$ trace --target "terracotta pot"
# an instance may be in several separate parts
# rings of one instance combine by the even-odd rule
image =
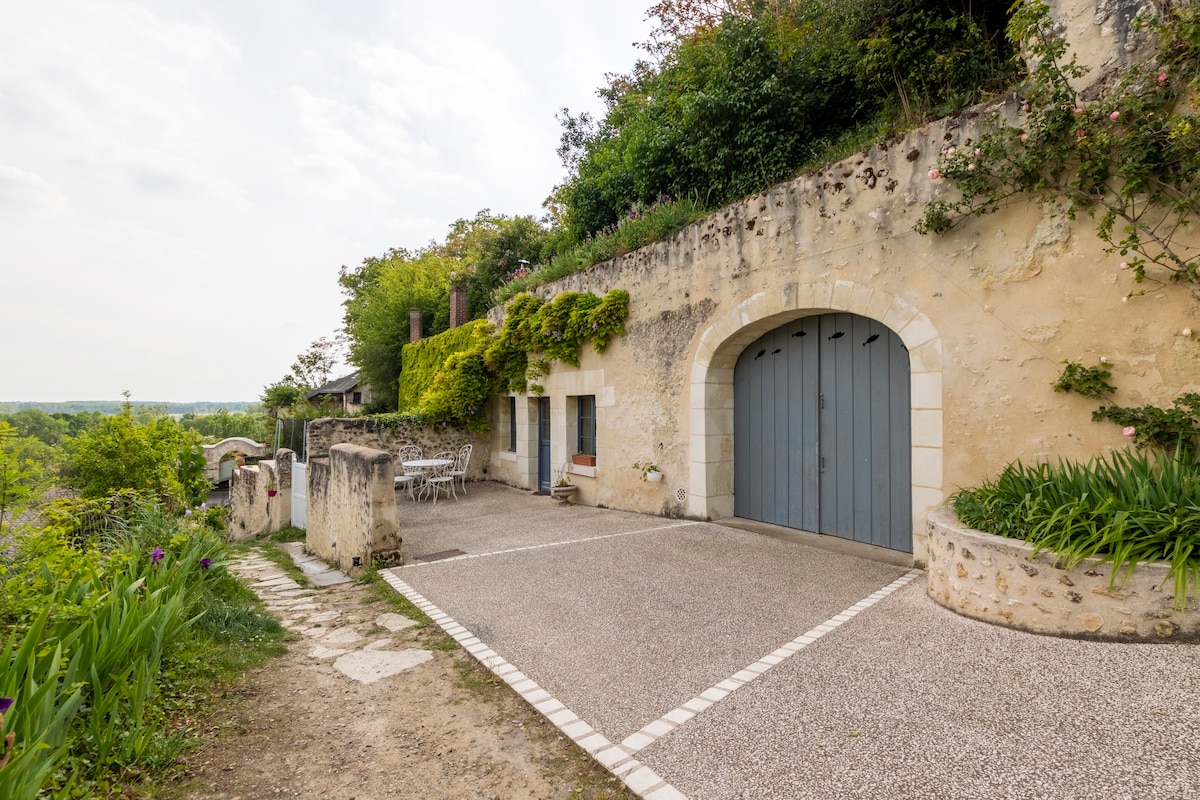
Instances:
[[[572,454],[572,463],[576,465],[594,467],[596,464],[596,456],[580,453]]]

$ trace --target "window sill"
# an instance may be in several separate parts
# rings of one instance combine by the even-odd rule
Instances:
[[[572,464],[567,464],[567,473],[587,477],[595,478],[596,476],[598,467],[592,466],[587,466]]]
[[[518,459],[516,451],[500,451],[499,455],[501,461],[513,462],[515,463]]]

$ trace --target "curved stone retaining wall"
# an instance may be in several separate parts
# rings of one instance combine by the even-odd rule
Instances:
[[[953,511],[943,506],[929,515],[928,593],[937,603],[966,616],[1033,632],[1084,638],[1136,641],[1155,640],[1200,640],[1200,611],[1192,588],[1184,610],[1175,610],[1173,584],[1166,580],[1168,568],[1165,564],[1139,564],[1123,582],[1120,575],[1110,589],[1111,563],[1088,560],[1067,571],[1054,566],[1055,554],[1043,552],[1035,557],[1029,544],[961,526]]]

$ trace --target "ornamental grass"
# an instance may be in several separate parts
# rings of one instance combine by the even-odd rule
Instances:
[[[1153,456],[1141,451],[1115,451],[1108,457],[1096,457],[1086,462],[1059,461],[1057,465],[1012,463],[993,481],[958,492],[950,499],[959,520],[970,527],[1033,544],[1035,552],[1055,552],[1058,566],[1068,569],[1089,558],[1112,563],[1110,586],[1125,580],[1138,563],[1164,562],[1170,565],[1168,580],[1173,583],[1176,609],[1184,608],[1188,587],[1200,581],[1200,463],[1196,456],[1180,451],[1174,456]]]

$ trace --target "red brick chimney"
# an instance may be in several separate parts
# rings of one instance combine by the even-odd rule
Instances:
[[[421,309],[417,308],[410,308],[409,313],[410,335],[410,342],[416,342],[422,339],[423,318]]]
[[[468,322],[467,287],[462,284],[456,284],[451,287],[450,294],[450,320],[449,324],[452,329]]]

